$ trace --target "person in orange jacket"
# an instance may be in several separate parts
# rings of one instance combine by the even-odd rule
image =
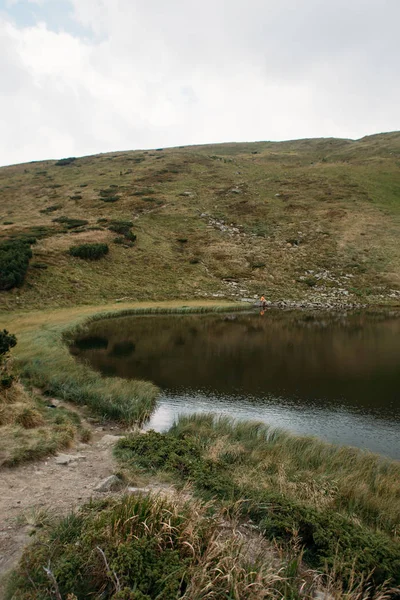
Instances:
[[[266,308],[266,300],[263,294],[260,299],[260,303],[262,310],[265,310]]]

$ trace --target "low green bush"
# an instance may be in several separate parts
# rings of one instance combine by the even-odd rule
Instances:
[[[17,344],[17,340],[15,335],[14,334],[10,334],[5,328],[3,331],[0,331],[0,361],[2,356],[6,354],[12,348]]]
[[[10,389],[15,379],[15,378],[12,374],[6,373],[8,372],[2,373],[0,371],[0,389]]]
[[[121,197],[115,193],[118,186],[114,185],[110,185],[110,187],[105,189],[101,189],[99,192],[99,198],[105,202],[109,202],[110,203],[118,201]]]
[[[105,256],[109,252],[109,248],[107,244],[101,243],[97,243],[93,244],[84,244],[70,247],[69,254],[76,257],[88,260],[97,260]]]
[[[115,238],[114,241],[116,243],[125,243],[126,241],[133,242],[136,240],[136,236],[131,230],[132,225],[133,227],[133,222],[129,221],[112,221],[109,226],[108,229],[113,232],[117,233],[121,236],[123,236],[122,240],[119,238]]]
[[[52,205],[45,208],[39,211],[41,213],[46,214],[54,212],[62,208],[62,205],[58,204],[54,205]]]
[[[59,223],[63,225],[67,229],[73,229],[75,228],[84,226],[88,224],[88,221],[83,219],[72,218],[64,216],[63,216],[53,219],[53,222]]]
[[[109,196],[101,197],[101,198],[104,202],[111,203],[117,202],[120,198],[120,196],[118,195],[107,195]]]
[[[12,240],[0,243],[0,290],[8,290],[21,285],[23,282],[29,265],[29,261],[32,257],[32,252],[29,243],[19,240]]]

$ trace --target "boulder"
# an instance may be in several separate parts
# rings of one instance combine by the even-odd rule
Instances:
[[[115,475],[111,475],[102,481],[96,486],[95,491],[103,493],[113,491],[120,489],[123,485],[123,481],[119,477]]]

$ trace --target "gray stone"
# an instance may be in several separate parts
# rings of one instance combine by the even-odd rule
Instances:
[[[77,454],[73,455],[61,454],[55,458],[55,463],[59,465],[67,465],[78,460],[84,460],[85,456]]]
[[[128,493],[138,495],[144,495],[149,493],[153,490],[151,488],[147,487],[128,487],[127,490]]]
[[[105,479],[96,486],[95,491],[104,493],[106,492],[113,491],[117,490],[121,488],[123,484],[123,482],[120,478],[115,475],[111,475]]]

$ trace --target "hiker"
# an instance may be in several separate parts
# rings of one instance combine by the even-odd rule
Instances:
[[[265,308],[266,310],[266,300],[263,294],[260,299],[260,306],[264,312]]]

